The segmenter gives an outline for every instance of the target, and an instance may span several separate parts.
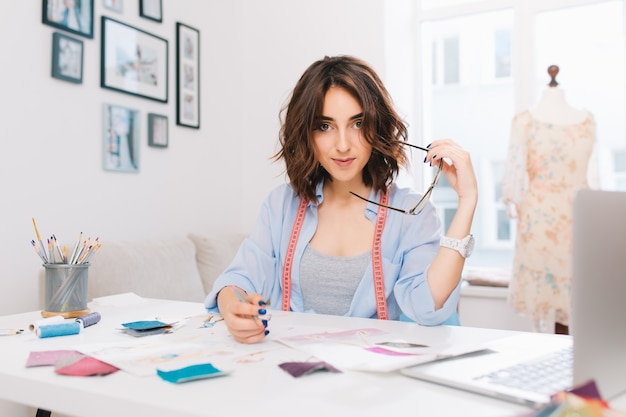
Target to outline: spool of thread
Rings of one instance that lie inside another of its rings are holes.
[[[52,324],[41,326],[37,328],[36,333],[39,338],[44,338],[70,335],[79,334],[81,327],[80,323],[74,321],[72,322],[68,322],[57,324]]]
[[[53,316],[42,319],[41,319],[29,325],[29,330],[34,331],[40,327],[45,325],[62,323],[65,319],[61,316]]]
[[[84,328],[88,327],[97,323],[100,321],[101,317],[100,313],[96,312],[93,312],[88,314],[77,317],[75,321],[77,322]]]

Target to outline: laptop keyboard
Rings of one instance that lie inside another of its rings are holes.
[[[573,348],[569,347],[541,357],[480,376],[476,378],[477,380],[538,393],[541,394],[551,395],[557,392],[571,389],[573,382]]]

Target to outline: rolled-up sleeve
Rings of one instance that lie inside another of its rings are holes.
[[[461,277],[459,277],[459,283],[441,308],[435,310],[435,304],[428,281],[428,269],[431,263],[439,249],[442,225],[434,206],[430,205],[417,217],[403,215],[399,224],[392,224],[389,232],[397,235],[397,247],[394,253],[388,252],[390,267],[394,269],[397,280],[393,288],[393,292],[399,307],[406,316],[422,325],[439,325],[456,313],[460,292]],[[391,241],[393,236],[388,236]]]

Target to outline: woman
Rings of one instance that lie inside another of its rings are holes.
[[[299,79],[285,110],[280,135],[281,148],[274,158],[284,161],[290,182],[274,189],[264,201],[258,220],[249,238],[245,240],[230,266],[217,280],[205,303],[208,310],[220,313],[234,339],[246,343],[260,342],[267,335],[266,300],[276,309],[365,317],[397,319],[401,313],[423,325],[439,325],[454,314],[458,303],[461,272],[468,253],[440,245],[441,223],[433,206],[426,201],[414,215],[398,213],[395,209],[408,210],[420,201],[420,195],[393,182],[401,167],[408,163],[406,144],[407,128],[393,107],[391,99],[376,72],[363,61],[347,56],[325,58],[312,64]],[[470,155],[451,140],[438,140],[429,145],[424,162],[439,165],[458,195],[459,204],[444,245],[451,246],[472,241],[470,231],[478,193]]]

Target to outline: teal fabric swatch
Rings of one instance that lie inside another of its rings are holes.
[[[164,380],[173,383],[181,383],[201,379],[211,378],[228,374],[216,368],[211,363],[206,363],[202,364],[193,365],[178,369],[166,371],[157,368],[157,374]]]

